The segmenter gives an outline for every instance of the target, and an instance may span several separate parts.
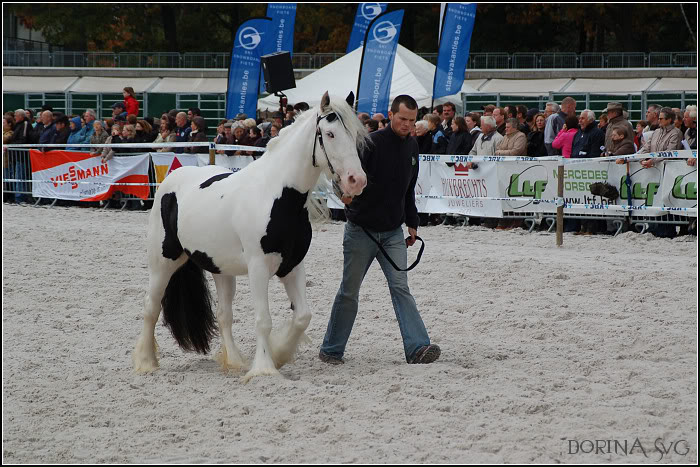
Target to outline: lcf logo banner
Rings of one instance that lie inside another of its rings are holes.
[[[349,53],[358,48],[363,46],[367,29],[371,21],[386,10],[388,3],[360,3],[358,6],[356,15],[346,53]]]
[[[297,8],[296,3],[268,3],[266,16],[272,19],[269,37],[264,39],[263,55],[284,51],[293,55],[294,32],[296,11]],[[264,80],[260,78],[260,93],[266,92]]]
[[[374,19],[367,30],[366,35],[360,71],[358,90],[358,112],[365,112],[371,115],[378,113],[386,113],[389,108],[390,91],[394,62],[404,11],[397,10],[380,15]]]
[[[448,3],[444,16],[433,88],[433,99],[455,94],[461,89],[464,79],[469,54],[471,37],[474,26],[477,5],[473,3],[468,4],[458,3]]]
[[[240,112],[254,118],[257,108],[257,100],[259,81],[261,70],[261,56],[263,52],[263,43],[269,36],[271,18],[251,18],[240,25],[236,33],[229,72],[226,105],[226,119],[232,119]]]

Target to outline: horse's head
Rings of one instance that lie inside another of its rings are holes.
[[[350,196],[360,195],[367,183],[366,175],[361,165],[359,156],[367,145],[367,133],[351,107],[354,97],[351,92],[346,101],[340,99],[331,103],[330,98],[327,91],[322,97],[317,119],[317,130],[321,151],[320,157],[315,157],[319,163],[326,166],[333,175],[343,194]]]

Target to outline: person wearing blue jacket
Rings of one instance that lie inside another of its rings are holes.
[[[71,145],[74,144],[77,146],[68,146],[65,150],[81,151],[86,149],[76,145],[83,144],[89,144],[89,136],[86,140],[86,134],[85,127],[82,126],[80,117],[73,117],[70,121],[70,134],[68,137],[67,144]]]

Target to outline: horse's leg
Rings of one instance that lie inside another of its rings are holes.
[[[256,316],[255,324],[256,328],[256,352],[251,368],[243,378],[243,382],[246,383],[252,378],[256,376],[267,375],[280,375],[271,357],[270,345],[269,340],[272,327],[272,321],[269,310],[269,305],[268,290],[270,274],[269,269],[263,257],[252,259],[248,265],[248,273],[250,281],[250,285],[251,295],[253,299]]]
[[[132,356],[134,367],[137,372],[151,372],[157,369],[159,365],[156,355],[157,346],[154,333],[162,306],[161,301],[172,275],[186,262],[187,258],[184,254],[175,261],[162,257],[149,261],[149,289],[144,301],[144,313],[143,317],[144,323],[141,333]]]
[[[236,370],[245,368],[247,364],[233,340],[232,333],[232,302],[235,295],[236,287],[236,280],[234,276],[230,276],[218,274],[213,274],[214,281],[216,286],[218,301],[217,316],[219,329],[222,340],[222,344],[220,349],[215,358],[221,365],[224,371],[231,369]]]
[[[283,327],[277,329],[272,333],[270,341],[273,360],[278,368],[293,360],[299,345],[303,341],[308,343],[312,342],[304,333],[310,323],[311,315],[306,299],[306,281],[305,270],[303,262],[298,265],[286,276],[280,279],[284,285],[294,311],[292,320],[286,322]]]

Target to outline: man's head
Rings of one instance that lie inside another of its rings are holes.
[[[24,109],[17,109],[14,113],[14,118],[16,123],[22,122],[22,121],[26,120],[26,113]]]
[[[182,128],[186,126],[187,122],[187,114],[183,112],[178,112],[178,113],[175,118],[176,124],[178,127]]]
[[[443,110],[443,105],[438,105],[433,108],[433,112],[431,112],[441,118]]]
[[[420,120],[415,123],[415,130],[416,136],[421,136],[425,135],[428,131],[428,122],[425,120]]]
[[[451,102],[447,102],[443,104],[442,113],[441,118],[442,116],[442,120],[447,121],[453,118],[454,118],[455,113],[456,109],[455,105]]]
[[[484,116],[482,117],[481,117],[480,121],[482,132],[486,135],[492,132],[496,129],[496,122],[493,116]]]
[[[687,128],[696,128],[697,110],[697,106],[692,105],[688,105],[684,113],[684,123]]]
[[[67,116],[63,115],[57,119],[55,123],[56,127],[56,130],[61,131],[66,128],[69,124],[69,120]]]
[[[92,109],[87,109],[84,113],[83,117],[84,117],[86,123],[89,124],[96,120],[97,119],[96,114],[96,112]]]
[[[497,107],[493,110],[492,118],[493,117],[496,123],[497,127],[500,127],[503,123],[505,119],[505,112],[503,108]]]
[[[122,102],[115,102],[112,106],[113,116],[119,115],[120,114],[126,111],[125,108],[125,104]]]
[[[659,126],[666,128],[669,124],[673,126],[675,119],[675,113],[672,109],[668,107],[663,107],[665,108],[660,109],[659,116]]]
[[[198,108],[190,108],[187,113],[189,121],[193,121],[194,117],[201,116],[201,110]]]
[[[595,113],[588,109],[584,109],[581,113],[578,119],[579,128],[580,127],[582,131],[590,125],[594,124],[595,120]]]
[[[560,108],[558,104],[554,102],[547,102],[546,105],[544,113],[545,119],[546,119],[551,115],[555,113],[559,112]]]
[[[483,116],[492,116],[493,112],[496,107],[495,105],[485,105],[487,106],[482,106],[483,114]]]
[[[359,120],[364,123],[366,121],[371,119],[370,115],[368,113],[362,112],[357,115]]]
[[[618,128],[614,128],[612,134],[612,139],[614,142],[618,142],[623,140],[625,136],[623,131]]]
[[[376,121],[379,122],[383,121],[386,117],[381,113],[376,113],[372,115],[371,119]]]
[[[562,100],[561,106],[561,110],[569,116],[575,116],[576,110],[576,102],[574,98],[570,97],[567,97]]]
[[[403,138],[409,136],[415,124],[418,111],[417,103],[411,96],[405,95],[399,95],[393,100],[389,114],[389,117],[391,121],[391,127],[394,133]]]
[[[658,123],[661,109],[661,106],[656,104],[652,104],[648,106],[646,114],[646,119],[650,125],[654,125]]]
[[[618,102],[610,102],[607,106],[606,111],[607,117],[608,119],[612,119],[618,117],[622,115],[623,109],[622,104]]]
[[[505,131],[506,135],[511,135],[519,131],[518,128],[519,121],[515,118],[510,118],[506,120],[506,122]]]
[[[48,127],[53,121],[53,114],[50,110],[46,110],[41,113],[40,118],[41,116],[41,121],[45,127]]]

